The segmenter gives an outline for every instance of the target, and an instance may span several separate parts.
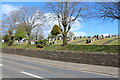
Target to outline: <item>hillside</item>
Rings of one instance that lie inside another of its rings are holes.
[[[79,39],[73,40],[68,42],[68,44],[76,45],[118,45],[118,37],[113,37],[111,38],[105,38],[100,40],[96,40],[91,43],[87,44],[86,43],[86,38]],[[56,45],[58,45],[62,44],[62,40],[58,40]],[[104,43],[105,43],[106,44],[104,44]]]

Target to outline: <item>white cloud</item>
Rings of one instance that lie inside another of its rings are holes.
[[[74,32],[75,36],[85,36],[87,34],[84,32]]]
[[[2,4],[1,6],[1,10],[2,14],[7,14],[7,16],[10,12],[18,9],[18,7],[8,4]]]
[[[104,33],[106,34],[99,34],[105,36],[109,36],[111,34]]]

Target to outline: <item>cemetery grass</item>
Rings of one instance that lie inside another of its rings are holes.
[[[45,46],[44,50],[58,51],[75,51],[79,52],[77,51],[82,52],[98,52],[111,53],[118,53],[118,45],[69,45],[62,47],[64,46],[58,45],[49,45]]]
[[[120,45],[118,38],[117,40],[115,40],[108,44],[106,45]]]
[[[89,44],[92,45],[99,45],[103,44],[103,43],[115,38],[116,37],[111,37],[113,38],[107,38],[100,40],[94,41],[91,43]],[[118,45],[118,44],[117,43],[117,45]]]
[[[76,45],[99,45],[103,44],[103,43],[113,39],[117,37],[112,37],[114,38],[107,38],[100,40],[93,41],[92,43],[86,44],[86,41],[84,41],[79,43],[73,44]],[[118,45],[118,39],[116,40],[111,42],[105,45]]]
[[[10,46],[7,46],[7,44],[2,44],[2,47],[6,48],[10,48],[23,49],[39,49],[35,46],[37,45],[31,44],[14,44]]]
[[[68,42],[68,44],[71,43],[75,43],[82,40],[86,40],[86,38],[83,38],[74,40]]]

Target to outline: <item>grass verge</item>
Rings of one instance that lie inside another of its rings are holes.
[[[10,46],[5,45],[7,44],[2,44],[2,47],[6,48],[10,48],[23,49],[39,49],[35,46],[37,45],[29,44],[14,44]]]
[[[8,46],[4,44],[1,46],[5,48],[9,48],[24,49],[28,49],[43,50],[58,51],[70,51],[85,52],[98,52],[113,53],[118,53],[119,47],[118,49],[118,45],[69,45],[65,46],[57,45],[47,45],[42,49],[36,47],[36,45],[24,44],[13,44],[12,46]]]
[[[59,45],[48,45],[46,46],[45,46],[44,50],[48,50],[57,51],[74,51],[87,52],[99,52],[112,53],[118,53],[118,46],[116,45],[68,45],[64,47]]]

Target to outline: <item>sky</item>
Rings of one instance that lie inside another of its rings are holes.
[[[77,21],[75,21],[75,23],[73,25],[71,30],[70,31],[74,32],[75,36],[82,36],[80,35],[85,36],[91,36],[99,34],[118,34],[118,21],[116,20],[113,21],[109,20],[106,21],[101,19],[91,18],[93,19],[89,19],[81,22]],[[20,9],[18,8],[25,5],[29,6],[44,7],[45,7],[45,4],[47,3],[43,2],[2,2],[1,6],[1,10],[0,14],[4,14],[4,13],[8,14],[12,11],[17,10],[15,9]],[[57,24],[57,22],[53,22],[52,21],[51,26],[46,26],[44,29],[44,36],[47,37],[47,36],[50,32],[50,31],[55,24]],[[48,11],[45,11],[45,14],[52,14]],[[0,18],[1,20],[1,16]]]

